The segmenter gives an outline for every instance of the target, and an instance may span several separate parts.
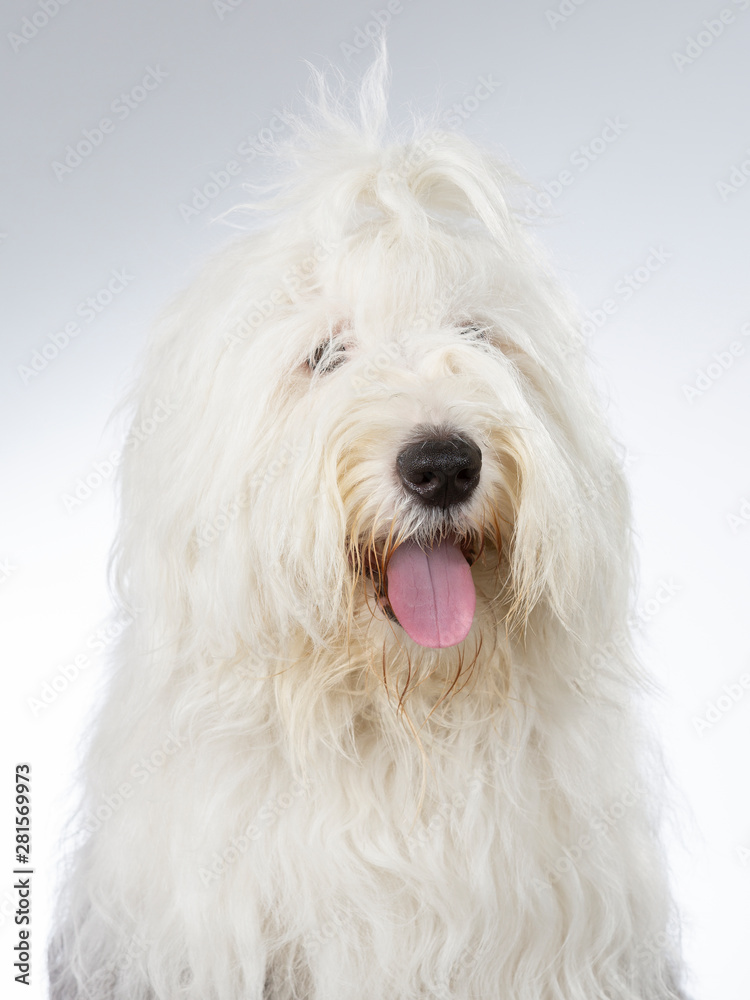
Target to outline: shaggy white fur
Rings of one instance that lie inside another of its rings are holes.
[[[381,53],[355,94],[334,92],[321,76],[307,114],[294,120],[281,181],[252,206],[261,222],[222,252],[162,317],[137,390],[137,410],[122,476],[122,526],[116,556],[119,598],[133,615],[88,754],[77,847],[50,951],[51,993],[54,1000],[292,1000],[459,1000],[665,1000],[679,996],[680,960],[659,837],[660,767],[640,722],[641,678],[627,631],[632,568],[628,500],[619,462],[586,373],[575,315],[512,207],[518,184],[509,169],[462,137],[424,120],[399,139],[386,123],[386,61]]]

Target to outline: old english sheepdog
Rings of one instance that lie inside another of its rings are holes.
[[[521,219],[516,176],[495,157],[434,120],[411,120],[406,138],[386,121],[387,67],[382,54],[354,89],[319,75],[307,108],[290,119],[276,179],[251,202],[252,221],[171,306],[158,325],[136,392],[136,410],[121,477],[122,525],[115,554],[117,593],[134,618],[118,648],[108,693],[87,753],[84,802],[49,953],[53,1000],[666,1000],[680,996],[681,959],[659,831],[663,781],[639,701],[644,682],[628,632],[632,569],[629,504],[620,461],[587,374],[577,317]]]

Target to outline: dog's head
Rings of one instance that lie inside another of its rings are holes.
[[[623,586],[617,555],[625,546],[626,502],[619,470],[584,372],[574,316],[512,207],[514,180],[508,169],[464,138],[427,127],[407,141],[383,143],[379,124],[357,128],[325,111],[322,123],[298,128],[294,169],[264,206],[269,220],[220,254],[163,319],[141,384],[138,410],[124,474],[123,562],[133,603],[157,609],[167,630],[178,628],[217,655],[233,655],[235,643],[268,659],[289,655],[290,648],[397,645],[413,652],[457,646],[471,654],[499,635],[520,634],[534,612],[575,636],[604,618],[603,589]],[[369,80],[368,99],[374,105],[378,81]]]

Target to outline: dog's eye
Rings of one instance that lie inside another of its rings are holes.
[[[487,331],[485,327],[475,324],[460,325],[458,328],[459,333],[463,336],[468,336],[473,339],[484,340],[488,339]]]
[[[309,370],[320,374],[326,374],[338,367],[346,360],[346,348],[344,344],[329,339],[319,345],[307,360]]]

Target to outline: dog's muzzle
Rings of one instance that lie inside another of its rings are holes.
[[[403,448],[397,456],[396,465],[399,478],[410,499],[437,512],[446,525],[429,541],[418,541],[410,537],[400,541],[378,567],[377,574],[371,573],[381,607],[421,646],[442,649],[463,642],[471,628],[475,610],[476,596],[471,571],[471,552],[449,526],[454,517],[451,509],[466,503],[472,496],[479,482],[482,460],[481,449],[470,439],[433,429]]]

